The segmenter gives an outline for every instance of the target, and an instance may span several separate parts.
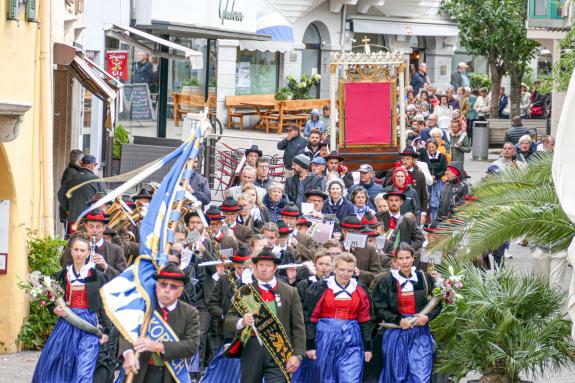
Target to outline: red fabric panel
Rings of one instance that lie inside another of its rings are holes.
[[[360,299],[360,303],[359,310],[357,316],[357,320],[359,323],[363,323],[367,322],[371,320],[371,304],[368,296],[366,292],[362,287],[358,286],[356,291],[358,294]]]
[[[346,144],[392,144],[391,119],[392,114],[391,107],[391,83],[346,83],[345,86],[345,140]]]

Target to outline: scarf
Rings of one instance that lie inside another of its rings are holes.
[[[357,281],[352,278],[346,286],[341,286],[336,280],[335,276],[330,276],[332,277],[327,278],[327,287],[333,291],[335,299],[338,300],[348,300],[352,298],[352,295],[355,291],[357,287]]]
[[[414,291],[414,283],[418,283],[418,279],[415,266],[413,266],[411,270],[410,274],[407,278],[397,269],[391,269],[391,273],[394,279],[395,279],[400,283],[401,291],[404,292],[410,292]]]

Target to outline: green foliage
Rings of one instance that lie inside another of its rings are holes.
[[[116,126],[114,133],[114,137],[112,149],[112,155],[113,159],[119,160],[121,158],[122,148],[122,144],[129,144],[129,135],[127,131],[122,124]]]
[[[182,87],[185,86],[199,86],[199,80],[196,78],[192,78],[194,79],[191,79],[182,83]]]
[[[488,75],[487,74],[479,73],[469,73],[468,75],[470,82],[471,88],[474,89],[488,88],[489,90],[491,87],[491,81]]]
[[[291,93],[288,88],[284,87],[283,87],[278,90],[278,92],[274,95],[275,100],[281,101],[288,100],[288,99],[291,95]]]
[[[566,35],[563,40],[560,41],[559,46],[561,53],[560,59],[553,66],[551,77],[544,80],[541,88],[549,94],[553,88],[559,92],[563,92],[567,91],[571,78],[573,72],[575,68],[575,28],[572,28]]]
[[[51,275],[60,269],[59,258],[66,241],[50,237],[44,238],[39,238],[37,232],[28,230],[28,258],[30,270],[37,270],[46,275]],[[35,304],[30,306],[30,315],[26,320],[21,329],[18,337],[18,341],[24,349],[31,350],[41,350],[44,344],[47,340],[56,322],[57,317],[53,315],[44,307]]]
[[[478,200],[464,205],[458,210],[452,220],[447,221],[439,226],[439,232],[433,236],[431,246],[438,251],[450,252],[456,251],[460,257],[475,258],[490,250],[496,249],[506,241],[522,236],[537,244],[548,246],[557,251],[566,249],[575,235],[575,226],[569,220],[560,204],[554,188],[551,171],[553,159],[553,152],[538,154],[531,159],[528,167],[521,169],[509,168],[499,174],[489,175],[474,188],[473,194]]]
[[[310,99],[312,97],[308,94],[311,88],[318,85],[320,81],[321,76],[317,74],[310,76],[305,75],[304,73],[298,81],[291,75],[286,77],[287,83],[287,87],[294,100],[306,99]]]
[[[571,322],[562,318],[565,305],[563,293],[549,288],[546,282],[533,276],[521,276],[509,267],[503,267],[490,274],[467,263],[463,280],[464,286],[459,292],[463,297],[454,304],[446,306],[441,315],[431,323],[432,331],[438,343],[439,357],[437,363],[438,371],[454,375],[458,378],[465,376],[469,371],[477,371],[490,381],[507,382],[511,383],[520,382],[519,376],[525,374],[540,374],[551,369],[566,368],[572,366],[575,361],[575,344],[570,336]]]

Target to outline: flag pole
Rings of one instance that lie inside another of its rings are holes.
[[[145,337],[148,331],[151,320],[151,317],[155,307],[151,307],[146,314],[142,327],[141,334]],[[191,136],[191,140],[195,140],[193,145],[198,149],[201,141],[195,137],[195,130],[192,130]],[[189,158],[188,157],[184,170],[193,169],[193,163],[195,159]],[[126,374],[126,383],[132,383],[135,375],[130,372]],[[176,210],[181,212],[185,198],[183,198],[177,202]],[[172,220],[169,224],[169,228],[173,230],[177,224],[179,220]],[[190,178],[184,180],[182,187],[186,189],[189,185]],[[172,244],[168,242],[165,248],[165,254],[169,253]],[[135,355],[136,360],[139,360],[141,352],[136,352]]]

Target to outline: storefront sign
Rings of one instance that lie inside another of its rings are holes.
[[[241,22],[244,18],[244,14],[242,12],[236,11],[235,6],[235,0],[219,0],[219,12],[218,14],[221,21],[222,26],[226,20]]]
[[[106,51],[106,71],[115,78],[120,79],[126,81],[128,80],[128,51]]]

